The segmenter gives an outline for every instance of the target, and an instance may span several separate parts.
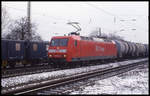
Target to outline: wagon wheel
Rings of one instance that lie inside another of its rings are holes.
[[[16,62],[10,61],[8,65],[11,67],[9,68],[14,68],[16,64],[14,63]]]

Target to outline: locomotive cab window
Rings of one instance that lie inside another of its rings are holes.
[[[68,42],[68,39],[66,38],[62,39],[52,39],[50,45],[51,46],[67,46]]]
[[[77,40],[75,40],[74,45],[77,46]]]

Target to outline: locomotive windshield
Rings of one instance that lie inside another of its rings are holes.
[[[67,46],[68,42],[68,39],[66,38],[64,39],[52,39],[50,45],[51,46]]]

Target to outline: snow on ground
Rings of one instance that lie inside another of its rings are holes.
[[[148,75],[149,71],[148,66],[147,68],[141,69],[138,68],[128,72],[124,73],[120,75],[105,79],[96,81],[95,80],[94,85],[86,86],[82,88],[82,91],[77,91],[70,93],[73,94],[148,94],[149,89],[148,82],[148,77],[149,79]]]
[[[2,79],[1,80],[1,84],[2,88],[6,88],[7,86],[7,88],[18,85],[26,84],[30,83],[32,84],[37,81],[41,81],[49,79],[54,79],[60,77],[58,78],[65,76],[67,76],[80,73],[94,70],[108,67],[109,68],[118,66],[122,64],[124,64],[124,65],[129,63],[130,61],[132,62],[139,61],[137,60],[131,60],[129,61],[124,61],[124,63],[111,63],[103,65],[91,66],[79,68],[71,69],[62,70],[58,71],[48,72],[40,73],[36,74],[28,75],[13,77]]]
[[[54,79],[59,77],[68,76],[73,74],[82,73],[80,72],[85,72],[101,68],[105,68],[106,66],[109,67],[107,66],[113,67],[109,65],[99,65],[97,66],[92,66],[80,68],[70,69],[63,70],[50,72],[39,73],[37,74],[28,75],[13,77],[2,79],[1,80],[1,86],[4,87],[17,86],[15,85],[24,84],[31,83],[36,81],[40,81],[48,79]]]

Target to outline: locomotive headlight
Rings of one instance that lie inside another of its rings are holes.
[[[67,55],[64,55],[65,58]]]
[[[49,55],[49,57],[52,57],[52,55]]]
[[[53,53],[57,51],[54,49],[49,49],[48,52]]]
[[[66,53],[68,51],[65,49],[60,49],[59,52]]]

